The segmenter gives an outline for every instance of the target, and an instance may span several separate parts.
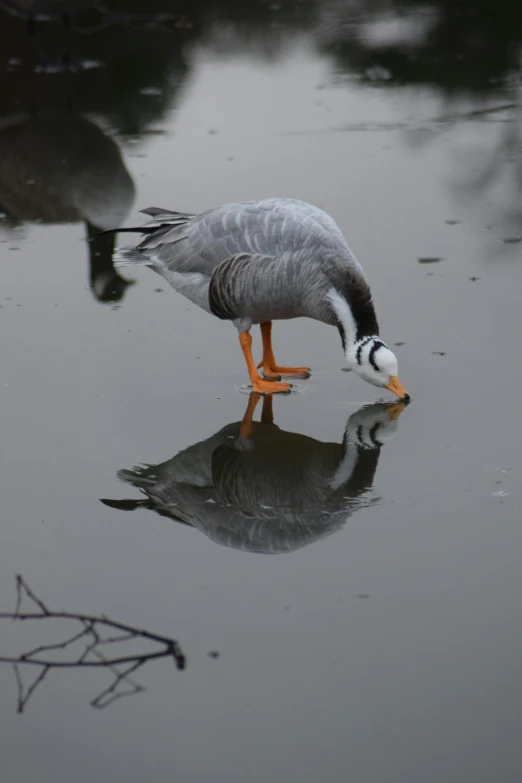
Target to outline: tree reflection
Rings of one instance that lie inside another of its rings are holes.
[[[522,178],[520,90],[522,59],[522,9],[519,4],[504,0],[494,5],[484,0],[361,0],[348,4],[338,0],[328,0],[323,6],[315,34],[320,50],[329,57],[337,75],[357,75],[364,84],[374,83],[387,88],[424,87],[441,100],[441,126],[471,120],[488,124],[487,132],[475,146],[471,144],[466,160],[473,173],[470,177],[459,167],[454,176],[455,189],[468,199],[494,195],[493,220],[504,224],[504,231],[513,230],[520,235],[522,219]]]
[[[519,72],[522,37],[522,11],[518,4],[503,0],[494,5],[484,0],[371,0],[346,4],[341,0],[330,0],[324,4],[317,33],[320,45],[331,54],[337,68],[346,72],[358,72],[365,78],[375,78],[400,84],[422,84],[435,86],[448,94],[472,93],[478,95],[492,94],[499,85]]]
[[[74,131],[74,124],[67,116],[95,124],[106,136],[116,134],[123,146],[147,134],[162,132],[161,123],[167,111],[175,106],[190,73],[195,48],[203,46],[224,57],[236,52],[272,59],[286,52],[292,39],[305,34],[332,66],[332,79],[376,85],[389,90],[420,86],[441,99],[441,117],[453,122],[479,117],[478,113],[505,106],[505,113],[489,117],[493,129],[477,149],[472,166],[479,171],[466,182],[460,173],[458,187],[466,187],[466,195],[489,193],[499,182],[505,196],[499,200],[500,219],[517,229],[521,222],[520,87],[522,40],[522,8],[509,0],[501,0],[494,6],[484,0],[309,0],[257,0],[247,3],[237,0],[193,0],[189,5],[181,0],[110,0],[101,3],[96,0],[0,0],[0,72],[3,80],[0,96],[0,134],[4,139],[23,114],[31,118],[32,128],[43,113],[62,113],[64,130]],[[72,73],[36,73],[38,53],[31,49],[26,20],[44,13],[51,19],[38,25],[43,50],[58,53],[63,43],[62,17],[65,8],[73,12],[71,47],[73,58],[79,67]],[[113,301],[123,294],[126,284],[118,275],[108,289],[99,283],[102,301]],[[0,181],[0,204],[13,222],[31,219],[7,205],[5,181]],[[99,224],[87,218],[85,222],[90,238]],[[91,279],[96,265],[91,254]],[[64,132],[59,137],[66,148]],[[356,125],[367,118],[357,117]]]

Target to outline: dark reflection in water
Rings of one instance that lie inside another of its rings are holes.
[[[43,223],[69,223],[84,222],[89,239],[90,281],[94,296],[101,301],[114,301],[120,299],[129,283],[115,272],[112,261],[113,241],[97,236],[101,230],[112,225],[114,219],[121,221],[125,218],[134,200],[134,185],[125,167],[117,144],[91,121],[81,117],[59,114],[14,115],[2,118],[0,129],[0,208],[8,217],[7,226],[8,230],[18,223],[35,221]]]
[[[358,76],[363,86],[372,84],[389,89],[417,86],[429,87],[442,104],[434,128],[469,120],[488,122],[496,124],[481,145],[470,147],[468,164],[474,175],[459,173],[454,177],[456,195],[467,198],[491,198],[492,189],[501,185],[503,198],[496,197],[492,205],[497,211],[494,218],[519,231],[522,219],[522,159],[520,152],[522,137],[520,86],[522,71],[522,8],[519,4],[504,0],[494,5],[484,0],[380,0],[346,3],[341,0],[330,0],[323,5],[315,31],[315,38],[319,49],[331,62],[338,76]],[[438,138],[431,124],[432,133],[423,137],[425,143]],[[356,123],[366,118],[354,118]]]
[[[329,0],[324,6],[317,35],[325,53],[331,54],[338,69],[345,72],[359,71],[366,79],[403,84],[430,84],[451,93],[493,94],[499,83],[520,72],[520,56],[522,45],[522,12],[519,4],[504,0],[493,5],[485,0],[377,0],[369,2],[346,3],[342,0]]]
[[[261,422],[254,422],[252,417],[261,395],[251,394],[243,420],[226,426],[209,438],[182,451],[167,462],[119,471],[119,478],[139,488],[146,500],[102,500],[106,505],[123,510],[146,508],[198,529],[217,543],[243,551],[272,554],[297,550],[338,530],[353,513],[375,501],[371,494],[381,447],[395,435],[399,417],[406,404],[402,402],[364,406],[348,418],[341,443],[323,442],[298,433],[282,430],[273,421],[271,396],[264,397]]]
[[[121,300],[128,284],[113,268],[111,258],[114,240],[95,240],[97,230],[121,224],[132,204],[135,190],[112,134],[118,134],[121,140],[159,131],[157,125],[175,105],[180,88],[188,81],[193,46],[203,44],[217,53],[243,52],[270,60],[287,51],[290,39],[306,33],[320,54],[329,60],[336,77],[343,74],[390,89],[422,84],[436,90],[450,106],[446,111],[451,121],[477,116],[481,112],[497,121],[498,133],[491,133],[477,152],[472,176],[457,178],[461,194],[483,196],[501,183],[505,204],[497,206],[517,238],[521,215],[520,123],[518,110],[522,44],[522,12],[517,4],[502,0],[493,7],[482,0],[431,0],[379,0],[346,4],[340,0],[282,0],[278,3],[201,0],[186,3],[155,0],[153,7],[141,0],[113,0],[108,4],[85,0],[0,0],[0,71],[3,85],[0,97],[0,209],[7,214],[0,227],[8,236],[14,225],[32,221],[52,223],[84,222],[89,240],[90,281],[94,296],[101,302]],[[63,49],[63,14],[72,14],[73,23],[65,44],[72,49],[73,72],[56,72],[40,65]],[[37,47],[29,25],[30,20],[38,21]],[[354,117],[355,126],[367,118]]]

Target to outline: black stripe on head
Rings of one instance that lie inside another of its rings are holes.
[[[378,373],[380,370],[375,360],[374,356],[378,349],[384,347],[384,343],[376,339],[370,351],[369,356],[369,362]]]
[[[374,338],[370,337],[366,337],[361,343],[358,347],[356,354],[356,359],[358,364],[361,365],[362,363],[362,349]]]
[[[376,435],[381,426],[380,422],[377,422],[371,429],[369,433],[369,437],[372,442],[376,447],[380,447],[382,445],[378,439],[377,440]]]

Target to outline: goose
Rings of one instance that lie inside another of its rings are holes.
[[[272,320],[308,317],[336,327],[340,334],[348,366],[370,384],[388,389],[402,399],[411,399],[399,380],[396,356],[379,337],[379,327],[369,285],[362,268],[335,222],[326,212],[306,202],[284,198],[267,198],[261,200],[227,204],[196,215],[152,207],[142,211],[152,219],[140,227],[124,228],[120,231],[141,232],[145,237],[138,245],[118,248],[115,265],[144,264],[163,276],[173,288],[207,312],[236,325],[253,392],[264,394],[288,392],[292,384],[280,381],[280,377],[309,376],[310,368],[278,365],[272,347]],[[250,331],[253,324],[260,324],[263,349],[262,360],[257,366],[252,356]],[[257,372],[262,366],[264,378]]]
[[[340,443],[324,442],[301,434],[280,429],[273,421],[273,396],[252,392],[242,421],[227,425],[205,440],[193,445],[161,464],[136,466],[132,469],[118,471],[118,478],[140,490],[145,499],[100,499],[106,506],[124,511],[147,509],[196,529],[218,544],[243,551],[267,554],[291,552],[319,540],[339,530],[354,513],[375,501],[371,493],[381,449],[397,433],[398,419],[407,403],[402,401],[364,405],[349,417]],[[261,422],[253,422],[254,413],[261,397],[264,401]]]

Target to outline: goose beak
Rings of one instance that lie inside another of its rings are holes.
[[[388,384],[384,387],[386,388],[395,394],[401,399],[405,401],[410,401],[410,395],[406,391],[400,381],[398,376],[390,376]]]

